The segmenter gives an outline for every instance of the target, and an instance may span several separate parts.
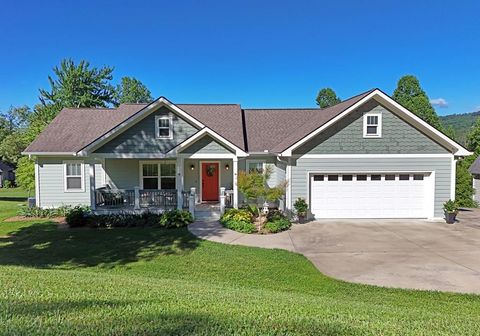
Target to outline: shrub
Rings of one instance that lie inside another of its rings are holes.
[[[232,208],[225,211],[225,213],[221,216],[220,221],[222,224],[226,222],[231,220],[248,222],[251,223],[253,222],[253,218],[251,213],[248,210],[244,209],[236,209]]]
[[[242,221],[232,219],[222,224],[229,229],[239,232],[244,233],[252,233],[256,231],[256,228],[254,224],[250,222]]]
[[[277,209],[273,209],[268,212],[266,218],[267,216],[267,222],[275,221],[276,220],[283,219],[287,218],[285,214],[281,211]]]
[[[296,209],[296,214],[299,216],[305,217],[307,213],[308,208],[308,204],[306,203],[305,199],[301,198],[299,198],[295,201],[294,205],[295,211]]]
[[[181,210],[175,209],[173,210],[165,211],[160,219],[160,225],[167,228],[176,227],[181,227],[186,226],[194,221],[192,214],[186,210]]]
[[[68,212],[72,209],[70,206],[62,206],[58,208],[47,208],[33,207],[21,206],[17,213],[18,215],[28,217],[50,218],[55,217],[65,217]]]
[[[230,229],[238,232],[247,233],[251,233],[256,231],[256,227],[253,223],[253,216],[248,210],[244,209],[229,209],[220,217],[220,223],[224,226]]]
[[[87,216],[90,212],[88,207],[82,206],[76,206],[68,211],[66,214],[65,218],[67,223],[70,227],[81,227],[86,225],[87,223]]]
[[[10,189],[8,188],[13,188],[14,186],[14,185],[13,181],[7,180],[6,179],[3,183],[3,188]]]
[[[447,200],[443,205],[443,210],[448,213],[457,213],[458,211],[458,207],[456,202],[452,200]]]
[[[280,218],[282,219],[278,219],[271,221],[267,222],[264,226],[264,228],[267,232],[271,233],[275,233],[283,231],[289,229],[291,226],[291,221],[286,218]]]

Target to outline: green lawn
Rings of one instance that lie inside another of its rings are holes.
[[[387,289],[341,282],[324,276],[303,256],[285,251],[223,245],[197,239],[185,229],[165,230],[160,229],[60,230],[50,222],[39,223],[25,223],[0,239],[0,334],[25,335],[47,334],[51,335],[94,334],[125,335],[191,334],[202,335],[228,334],[267,335],[279,334],[332,335],[480,335],[480,296]],[[0,205],[2,211],[9,201],[3,201]]]

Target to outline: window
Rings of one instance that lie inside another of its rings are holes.
[[[401,181],[405,181],[409,180],[409,177],[411,177],[407,174],[400,174],[399,176],[399,180]]]
[[[352,181],[353,179],[353,175],[342,175],[342,181]]]
[[[155,118],[156,126],[156,137],[159,139],[173,139],[173,125],[172,118],[167,116],[158,116]]]
[[[265,165],[265,161],[255,161],[247,160],[247,169],[248,173],[250,173],[255,171],[259,173],[263,173]]]
[[[338,181],[338,175],[328,175],[328,181]]]
[[[424,180],[424,175],[422,174],[414,174],[413,176],[413,180]]]
[[[176,189],[176,167],[175,163],[166,161],[164,162],[147,162],[141,163],[141,189]]]
[[[381,123],[382,115],[378,113],[368,113],[364,115],[364,127],[363,136],[366,137],[381,137],[381,131],[382,127]]]
[[[357,175],[357,181],[366,181],[367,179],[367,175]]]
[[[64,188],[66,192],[84,192],[84,169],[82,161],[64,161],[64,171],[65,183],[64,181],[65,188]]]
[[[324,181],[324,175],[314,175],[314,181]]]
[[[381,175],[371,175],[371,181],[380,181],[381,179]]]
[[[387,174],[386,176],[385,174],[385,180],[388,181],[394,181],[395,179],[395,175],[391,174]]]

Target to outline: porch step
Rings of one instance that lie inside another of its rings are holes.
[[[219,220],[221,215],[219,210],[196,210],[194,216],[196,221],[210,221]]]

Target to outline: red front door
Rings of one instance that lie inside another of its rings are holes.
[[[202,201],[219,201],[219,164],[217,163],[202,162]]]

